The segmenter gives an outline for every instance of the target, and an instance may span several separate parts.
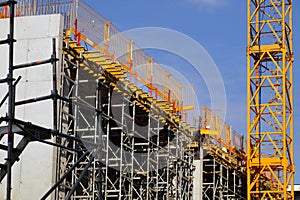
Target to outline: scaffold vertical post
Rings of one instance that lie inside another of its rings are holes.
[[[52,97],[53,103],[53,130],[56,131],[58,130],[57,123],[58,125],[58,111],[57,102],[58,98],[57,83],[57,66],[56,61],[57,63],[56,52],[56,40],[57,39],[53,38],[53,52],[51,57],[52,63],[52,69],[53,81],[52,79],[53,85]]]
[[[13,124],[14,117],[14,113],[15,93],[14,95],[15,90],[13,82],[13,64],[14,42],[14,7],[16,2],[14,0],[10,0],[8,1],[10,9],[9,14],[10,17],[9,22],[10,25],[9,30],[8,40],[9,48],[9,71],[7,79],[8,83],[9,90],[8,105],[8,115],[9,119],[8,124],[8,143],[7,162],[7,200],[11,200],[11,195],[12,173],[12,154],[14,145]]]

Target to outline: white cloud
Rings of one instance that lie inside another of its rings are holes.
[[[188,2],[197,4],[202,5],[218,6],[222,6],[226,4],[227,0],[185,0]]]

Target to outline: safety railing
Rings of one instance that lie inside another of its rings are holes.
[[[89,44],[97,48],[97,45],[103,51],[110,55],[115,59],[126,66],[130,76],[130,79],[139,83],[146,85],[154,96],[160,96],[161,98],[170,102],[175,101],[177,105],[182,105],[182,101],[186,105],[194,101],[189,101],[190,98],[184,99],[183,94],[183,89],[191,89],[189,88],[183,88],[183,85],[173,76],[152,58],[136,45],[112,24],[102,16],[100,15],[87,5],[81,1],[79,1],[78,12],[78,32],[93,42]]]
[[[18,0],[18,4],[16,6],[15,12],[15,16],[31,16],[36,15],[57,14],[61,14],[64,16],[64,20],[65,28],[68,29],[73,26],[76,15],[76,0]],[[0,7],[0,18],[3,18],[8,17],[7,12],[8,14],[7,9],[6,7],[2,7],[1,9]],[[0,0],[0,2],[4,2],[6,0]]]
[[[241,135],[234,130],[227,124],[216,114],[208,108],[205,105],[202,109],[201,129],[212,130],[214,134],[210,134],[211,138],[212,137],[218,146],[224,147],[229,150],[232,151],[240,150],[246,152],[246,145],[245,141],[244,136]]]
[[[123,66],[128,73],[128,78],[133,82],[142,86],[147,86],[149,94],[159,99],[163,99],[174,105],[175,111],[187,116],[187,110],[191,110],[194,109],[194,95],[193,88],[189,85],[184,85],[174,77],[174,76],[136,45],[120,31],[109,21],[81,0],[19,0],[15,12],[15,16],[26,16],[52,14],[62,14],[64,18],[65,29],[72,30],[75,38],[80,43],[81,39],[91,47],[95,48],[108,55],[123,65]],[[5,7],[0,10],[0,17],[7,17]],[[187,96],[183,94],[190,94]]]

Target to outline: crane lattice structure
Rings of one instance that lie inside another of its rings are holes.
[[[247,184],[248,186],[247,199],[293,199],[294,166],[293,153],[293,90],[292,65],[294,60],[292,42],[292,0],[248,0],[248,40],[247,57],[248,61],[247,66],[247,87],[248,92],[247,99],[247,133],[248,137],[247,146]],[[287,191],[288,185],[291,185],[291,192]],[[265,184],[270,181],[273,184]]]

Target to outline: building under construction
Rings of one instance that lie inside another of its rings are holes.
[[[288,180],[271,173],[272,169],[279,173],[280,163],[275,163],[278,167],[256,165],[254,161],[261,157],[257,152],[247,158],[246,152],[253,152],[254,142],[237,133],[217,115],[205,106],[201,110],[201,116],[193,114],[194,102],[184,94],[194,95],[193,86],[184,85],[124,35],[110,22],[82,1],[72,0],[21,0],[17,2],[0,0],[0,84],[1,103],[0,108],[0,199],[87,199],[91,200],[114,199],[188,199],[226,199],[230,200],[255,199],[293,199],[293,191],[287,191],[287,184],[293,184],[291,176],[294,172],[292,158],[286,158],[285,169],[290,176]],[[273,55],[261,46],[261,50],[251,43],[252,57],[256,58]],[[260,89],[263,83],[257,81],[256,90]],[[288,135],[288,144],[292,144],[292,135]],[[249,8],[259,11],[249,1]],[[278,151],[282,152],[287,147],[277,147]],[[276,94],[282,96],[288,92],[284,91]],[[252,181],[257,182],[254,188]],[[253,96],[259,93],[254,91]],[[261,142],[265,137],[260,137]],[[284,184],[279,183],[284,179]]]

